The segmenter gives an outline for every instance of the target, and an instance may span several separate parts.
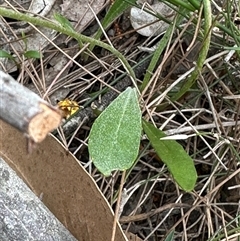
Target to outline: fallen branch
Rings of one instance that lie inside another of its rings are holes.
[[[62,117],[60,111],[42,99],[36,94],[17,82],[9,75],[5,73],[0,70],[0,118],[14,127],[18,129],[22,132],[27,134],[31,140],[37,143],[42,141],[46,136],[50,132],[55,129],[60,125]]]

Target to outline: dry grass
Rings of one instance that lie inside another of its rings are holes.
[[[198,180],[193,192],[189,193],[180,190],[170,175],[166,167],[156,155],[146,139],[142,139],[139,157],[134,166],[127,173],[121,205],[122,215],[119,220],[124,230],[134,233],[144,240],[162,240],[171,230],[175,230],[175,240],[236,240],[239,235],[239,203],[240,195],[239,142],[240,106],[239,95],[240,67],[238,52],[219,49],[220,44],[229,43],[234,43],[234,39],[225,36],[221,31],[217,32],[213,36],[208,58],[200,75],[197,82],[187,94],[176,102],[172,103],[168,97],[179,90],[179,84],[194,65],[201,43],[194,35],[193,27],[189,22],[186,31],[180,37],[178,31],[174,34],[173,39],[161,60],[141,98],[143,115],[168,134],[184,134],[189,135],[188,139],[179,141],[194,160],[198,175]],[[68,98],[76,101],[86,109],[87,117],[80,120],[78,126],[70,136],[62,128],[58,134],[66,146],[79,160],[96,181],[109,203],[115,207],[121,177],[121,173],[115,171],[110,178],[105,178],[97,172],[88,158],[87,141],[93,118],[89,105],[95,100],[98,105],[106,92],[101,92],[106,87],[116,90],[116,80],[124,84],[117,88],[120,92],[130,81],[123,76],[124,71],[115,57],[101,49],[97,48],[92,52],[86,51],[88,44],[80,50],[76,41],[68,40],[68,46],[64,46],[67,37],[58,37],[56,43],[49,41],[48,47],[44,49],[43,58],[38,61],[24,59],[18,50],[11,49],[17,57],[21,66],[21,72],[15,73],[19,81],[33,89],[46,98],[57,90],[61,93],[67,90]],[[120,36],[116,35],[110,39],[112,44],[123,53],[132,65],[147,57],[149,53],[141,51],[138,47],[153,47],[152,38],[147,39],[140,36],[128,27]],[[84,63],[83,58],[87,52],[90,61]],[[140,84],[145,71],[137,75]],[[53,104],[59,98],[54,96],[51,100]],[[59,59],[63,62],[63,66],[59,65]],[[6,34],[5,41],[10,42]],[[191,51],[185,51],[191,45]],[[120,18],[119,25],[123,24]],[[108,104],[113,96],[104,105]]]

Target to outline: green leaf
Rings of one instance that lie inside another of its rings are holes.
[[[74,29],[72,25],[68,19],[62,15],[58,13],[55,13],[54,16],[55,20],[59,22],[61,25],[67,29],[74,31]]]
[[[10,54],[4,50],[0,50],[0,58],[7,58],[15,61],[14,57]]]
[[[168,235],[165,240],[166,241],[173,241],[174,239],[174,230],[172,230]]]
[[[167,166],[173,177],[178,184],[183,190],[187,191],[191,191],[194,187],[197,179],[197,175],[193,160],[185,151],[181,145],[174,140],[161,140],[159,139],[166,136],[164,132],[159,130],[153,125],[144,120],[143,121],[143,128],[149,139],[151,144],[160,158]]]
[[[28,50],[30,51],[26,51],[24,54],[25,57],[28,58],[33,58],[37,59],[41,58],[41,55],[39,51],[33,50]]]
[[[100,172],[102,172],[105,176],[109,176],[113,170],[126,170],[132,166],[138,154],[141,135],[141,113],[138,102],[137,94],[135,89],[129,87],[114,100],[99,116],[95,121],[91,129],[88,146],[91,159]]]

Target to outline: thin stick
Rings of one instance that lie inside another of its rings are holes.
[[[124,183],[126,172],[127,171],[123,171],[121,179],[121,181],[119,189],[119,193],[117,202],[116,206],[114,219],[112,232],[112,236],[111,241],[115,241],[116,228],[119,217],[119,210],[120,204],[122,193]]]

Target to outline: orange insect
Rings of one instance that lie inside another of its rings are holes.
[[[80,107],[77,102],[72,100],[66,99],[63,100],[58,102],[58,106],[59,108],[62,112],[62,116],[67,119],[77,111],[78,111]]]

